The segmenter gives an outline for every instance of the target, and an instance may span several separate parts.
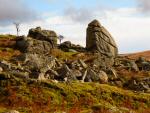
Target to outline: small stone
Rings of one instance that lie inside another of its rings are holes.
[[[108,83],[108,78],[107,74],[103,71],[100,71],[99,73],[100,83]]]
[[[79,59],[78,61],[83,68],[87,68],[88,67],[83,60]]]
[[[42,81],[47,79],[45,77],[44,74],[44,73],[40,73],[38,77],[38,80]]]

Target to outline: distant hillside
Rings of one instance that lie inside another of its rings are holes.
[[[150,61],[150,49],[149,51],[137,52],[138,53],[125,54],[125,56],[127,56],[132,59],[137,59],[139,57],[143,57]]]

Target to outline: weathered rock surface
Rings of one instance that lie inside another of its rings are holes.
[[[75,73],[65,64],[64,64],[60,70],[58,72],[60,76],[61,79],[67,81],[72,81],[77,80]]]
[[[79,45],[72,44],[70,41],[66,41],[62,43],[59,45],[59,47],[60,49],[67,52],[77,51],[78,52],[84,52],[85,50],[85,48]]]
[[[28,37],[22,36],[17,38],[16,47],[22,51],[24,53],[22,54],[16,58],[16,61],[22,62],[21,67],[23,67],[23,70],[29,72],[30,76],[30,78],[34,78],[40,80],[45,80],[48,78],[49,78],[47,74],[46,76],[46,72],[50,70],[50,69],[55,67],[56,63],[55,62],[55,58],[49,55],[48,55],[52,49],[57,47],[57,36],[55,32],[50,30],[43,30],[39,27],[37,27],[37,28],[29,30]]]
[[[43,30],[39,27],[35,28],[34,30],[34,28],[29,30],[28,37],[31,37],[35,39],[45,41],[43,40],[50,42],[53,48],[54,47],[57,45],[57,38],[58,38],[56,33],[54,31],[48,30]]]
[[[148,78],[144,78],[138,79],[139,78],[134,78],[128,81],[128,84],[127,84],[130,89],[137,91],[149,92],[150,90],[150,77],[146,77]]]
[[[29,53],[25,53],[23,54],[19,56],[18,55],[18,59],[21,61],[22,59],[23,63],[23,67],[24,66],[27,68],[25,69],[34,70],[39,70],[41,72],[45,72],[49,69],[47,68],[51,68],[55,66],[56,65],[55,60],[55,58],[51,56],[47,56],[40,54],[33,54]]]
[[[94,51],[96,50],[102,54],[109,56],[111,56],[116,57],[118,53],[118,49],[116,44],[113,38],[107,30],[96,20],[95,20],[90,23],[89,24],[87,30],[86,45],[87,50]]]
[[[21,50],[22,52],[26,53],[30,53],[45,54],[49,53],[52,48],[56,48],[57,44],[57,36],[55,32],[54,31],[46,30],[42,30],[40,29],[42,28],[38,27],[34,29],[30,29],[29,32],[28,37],[22,36],[18,37],[16,44],[17,48]]]
[[[93,70],[91,69],[89,69],[86,71],[85,72],[82,79],[83,80],[86,82],[93,82],[106,83],[108,82],[108,77],[106,73],[104,71],[100,71],[97,73]]]
[[[99,54],[105,57],[103,58],[114,58],[116,57],[118,53],[118,49],[116,44],[113,38],[107,30],[96,20],[92,21],[92,22],[88,24],[87,32],[86,41],[86,48],[89,52],[90,51],[101,53]],[[111,61],[110,61],[110,62],[114,63]]]
[[[150,71],[150,61],[147,61],[145,58],[141,57],[139,59],[138,58],[136,62],[137,64],[137,65],[140,70],[149,71]]]

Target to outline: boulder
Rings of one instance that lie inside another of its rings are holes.
[[[73,70],[72,71],[72,72],[75,77],[80,79],[81,77],[82,79],[82,75],[81,71],[77,70],[77,69]]]
[[[48,41],[51,45],[53,47],[57,46],[57,39],[58,39],[57,35],[54,31],[48,30],[42,30],[41,27],[36,27],[38,28],[33,28],[29,30],[28,37],[31,37],[35,39],[44,41]]]
[[[39,74],[40,73],[44,73],[44,74],[50,69],[55,68],[56,64],[55,60],[57,59],[51,56],[40,54],[24,53],[14,59],[17,61],[23,62],[20,64],[20,65],[23,70],[23,71],[27,72],[31,75],[30,78],[38,78]],[[35,72],[38,72],[38,74],[31,74]]]
[[[52,48],[56,48],[57,46],[57,38],[58,38],[55,32],[53,31],[47,30],[43,30],[39,27],[35,28],[34,30],[34,28],[29,30],[28,37],[22,36],[17,37],[16,46],[19,49],[23,52],[25,53],[29,53],[30,51],[30,53],[45,54],[49,53]]]
[[[59,45],[59,47],[60,49],[66,52],[84,52],[85,50],[85,48],[79,45],[72,44],[70,41],[66,41],[62,43]]]
[[[108,68],[106,71],[107,74],[109,79],[112,80],[114,80],[118,78],[118,75],[115,69],[111,68]]]
[[[81,67],[85,68],[89,67],[87,65],[83,60],[79,59],[78,61],[81,66]]]
[[[60,70],[58,70],[59,75],[61,80],[70,81],[78,80],[77,79],[75,73],[73,73],[73,72],[65,63]]]
[[[147,78],[131,78],[126,84],[126,86],[130,89],[137,91],[144,91],[145,92],[150,91],[150,77],[145,77]]]
[[[71,48],[72,45],[70,41],[66,41],[62,43],[58,46],[60,47],[58,48],[65,49],[63,50]]]
[[[130,69],[137,72],[138,70],[139,72],[139,69],[137,65],[134,61],[130,61]]]
[[[100,71],[98,74],[100,81],[100,83],[108,83],[108,77],[106,73],[104,71]]]
[[[139,57],[139,58],[136,62],[140,70],[149,71],[150,71],[150,61],[148,61],[144,58],[143,57]]]
[[[53,79],[51,80],[58,79],[59,78],[59,74],[57,73],[58,72],[52,69],[49,69],[46,73],[45,77],[49,79]]]
[[[97,20],[93,20],[92,22],[88,24],[87,32],[86,41],[86,49],[89,51],[96,52],[100,53],[100,56],[104,56],[104,58],[109,58],[108,61],[109,63],[109,59],[115,58],[118,54],[118,48],[113,38],[110,34]],[[111,60],[112,64],[114,63]]]
[[[34,39],[30,37],[25,37],[27,38],[23,37],[20,37],[20,40],[18,37],[16,44],[16,46],[21,52],[26,53],[31,53],[35,54],[33,53],[40,54],[46,54],[50,52],[50,51],[53,47],[53,45],[47,41],[43,40],[40,40]]]
[[[44,73],[39,73],[38,78],[37,79],[41,81],[47,80],[47,78],[46,78]]]
[[[107,83],[108,82],[108,78],[107,74],[103,71],[99,71],[97,74],[94,70],[91,69],[87,69],[89,70],[85,71],[84,76],[83,74],[82,81],[86,80],[84,81],[87,82],[94,82]]]

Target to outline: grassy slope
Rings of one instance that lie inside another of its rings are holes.
[[[150,108],[150,94],[140,93],[135,93],[131,91],[125,90],[113,86],[105,85],[107,84],[89,83],[77,83],[75,82],[70,84],[60,83],[55,83],[51,81],[47,82],[45,82],[28,84],[20,85],[16,87],[14,86],[5,87],[1,93],[0,94],[1,98],[0,99],[0,106],[5,110],[4,108],[9,109],[16,109],[24,113],[41,113],[42,111],[48,113],[52,113],[56,111],[59,113],[61,111],[65,111],[68,113],[89,113],[90,111],[94,111],[94,113],[112,113],[109,111],[113,111],[113,113],[119,113],[119,111],[124,111],[124,113],[128,113],[131,110],[136,112],[134,113],[149,113],[150,111],[149,106]]]

